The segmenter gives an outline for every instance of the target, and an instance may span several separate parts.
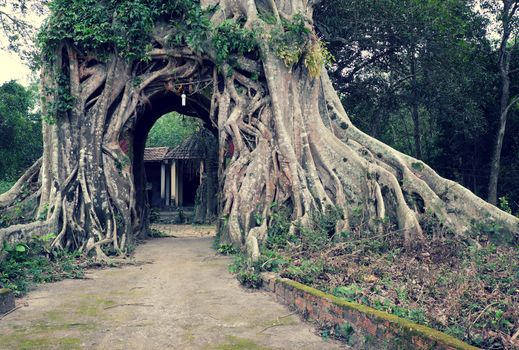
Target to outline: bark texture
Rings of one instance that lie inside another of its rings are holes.
[[[289,68],[268,45],[261,45],[259,59],[240,57],[232,70],[227,64],[218,64],[214,54],[198,54],[185,47],[168,49],[165,41],[169,28],[157,24],[151,43],[154,47],[147,62],[129,62],[114,55],[81,54],[69,43],[64,42],[55,53],[55,63],[42,76],[43,88],[53,87],[51,77],[56,70],[66,77],[67,87],[73,97],[72,109],[54,114],[55,122],[44,126],[44,158],[33,166],[12,191],[0,196],[0,211],[33,195],[38,197],[40,220],[0,229],[0,239],[14,240],[51,232],[56,232],[55,246],[81,249],[85,253],[93,251],[103,259],[107,250],[124,252],[128,241],[144,232],[147,219],[143,166],[143,150],[147,133],[157,118],[172,110],[201,118],[218,136],[218,206],[222,239],[245,248],[254,256],[266,236],[274,202],[291,209],[293,223],[309,224],[312,211],[324,211],[329,206],[342,209],[344,215],[337,225],[337,230],[351,230],[360,225],[375,232],[381,229],[382,222],[389,222],[401,232],[408,246],[425,238],[424,217],[433,217],[443,227],[461,235],[470,231],[474,220],[495,223],[515,237],[519,234],[518,219],[485,202],[457,183],[441,178],[430,168],[418,160],[398,152],[357,129],[348,118],[324,68],[318,77],[314,77],[301,61]],[[269,12],[276,18],[290,18],[297,13],[312,18],[312,3],[301,0],[241,1],[223,0],[211,20],[216,24],[229,18],[246,18],[245,27],[253,27],[258,21],[258,9]],[[24,182],[37,182],[37,189],[30,194],[19,190]],[[188,105],[182,108],[180,103],[181,90],[188,92]],[[207,0],[202,6],[212,5]]]

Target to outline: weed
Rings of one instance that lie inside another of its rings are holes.
[[[223,255],[232,255],[237,253],[237,251],[232,244],[219,244],[218,249],[217,247],[217,252]]]
[[[234,274],[235,274],[238,280],[244,287],[256,289],[261,287],[263,280],[260,274],[260,269],[258,264],[254,263],[243,254],[237,254],[229,267],[229,271]]]
[[[242,270],[238,272],[237,277],[237,278],[241,284],[245,287],[253,289],[258,289],[262,286],[263,282],[263,280],[260,274],[253,270],[249,269],[247,270]]]
[[[289,266],[283,271],[281,275],[285,277],[293,279],[301,283],[309,285],[317,281],[324,271],[324,265],[322,261],[303,260]]]
[[[349,343],[353,334],[354,334],[354,329],[350,323],[346,322],[345,322],[341,325],[336,325],[334,329],[334,336],[345,341],[347,343]]]

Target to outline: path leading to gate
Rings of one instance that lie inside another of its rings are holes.
[[[18,305],[26,305],[0,320],[0,349],[183,349],[238,349],[242,350],[277,349],[341,349],[340,345],[323,339],[317,335],[312,325],[303,322],[285,307],[275,302],[273,296],[266,292],[250,292],[241,288],[236,280],[227,270],[230,258],[217,255],[211,247],[212,237],[168,237],[150,240],[136,248],[135,258],[140,264],[102,270],[91,270],[86,280],[68,280],[39,287],[24,298],[18,301]]]

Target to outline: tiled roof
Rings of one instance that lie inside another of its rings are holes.
[[[199,159],[204,158],[205,154],[204,146],[202,142],[200,142],[198,138],[201,135],[194,134],[178,146],[174,148],[168,147],[157,147],[145,148],[144,153],[144,162],[152,162],[165,160],[178,159]]]
[[[153,147],[149,148],[145,148],[144,153],[144,161],[151,162],[156,161],[160,161],[165,159],[169,159],[171,158],[166,158],[167,153],[172,149],[168,147]]]
[[[204,146],[199,140],[200,135],[194,134],[183,142],[183,143],[169,151],[166,156],[166,159],[199,159],[204,158],[205,153]]]

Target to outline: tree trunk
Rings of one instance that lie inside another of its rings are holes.
[[[412,117],[414,129],[414,141],[415,157],[421,160],[422,156],[421,137],[420,119],[419,114],[418,85],[417,81],[416,60],[414,56],[411,59],[411,105]]]
[[[425,239],[421,223],[424,213],[434,216],[443,226],[461,235],[471,230],[474,219],[491,220],[513,234],[518,235],[518,219],[483,201],[458,184],[440,177],[425,164],[399,152],[365,134],[352,125],[323,67],[312,74],[301,59],[289,67],[269,45],[260,45],[258,58],[237,57],[234,67],[218,63],[214,53],[198,54],[186,47],[166,48],[164,29],[153,35],[154,47],[147,62],[129,62],[116,56],[81,56],[69,42],[63,42],[56,54],[53,66],[43,74],[44,92],[53,87],[52,72],[56,69],[67,78],[66,88],[74,98],[71,108],[53,113],[55,123],[44,125],[44,154],[39,173],[39,211],[44,220],[0,229],[0,239],[14,240],[55,231],[54,246],[76,248],[87,254],[93,250],[102,259],[107,251],[124,252],[128,242],[146,229],[146,201],[143,168],[143,153],[147,132],[157,118],[173,110],[198,117],[217,129],[219,141],[218,167],[220,232],[223,241],[229,241],[256,256],[268,232],[273,203],[290,208],[292,223],[308,224],[313,211],[323,211],[330,206],[341,209],[345,213],[336,230],[354,229],[359,211],[370,219],[365,228],[377,233],[382,220],[387,220],[400,230],[408,246]],[[273,26],[258,19],[257,6],[265,9],[265,3],[221,1],[219,9],[211,19],[214,25],[225,19],[246,18],[245,27],[259,26],[267,34]],[[300,0],[282,1],[269,1],[269,11],[276,17],[290,18],[299,12],[311,19],[311,4]],[[0,210],[11,205],[13,197],[23,200],[25,194],[19,192],[0,196]],[[178,86],[193,86],[186,107],[181,106]],[[316,36],[310,32],[307,50],[315,48]],[[210,86],[197,88],[200,81],[211,81]]]
[[[500,96],[500,111],[498,129],[491,161],[488,189],[488,194],[487,201],[495,206],[497,203],[497,194],[500,166],[501,154],[506,127],[508,112],[511,106],[510,101],[510,61],[512,52],[512,48],[508,47],[508,44],[512,29],[512,23],[514,14],[517,9],[512,7],[513,1],[503,0],[502,19],[503,33],[502,31],[499,53],[499,62],[498,66],[499,70],[501,83]]]

